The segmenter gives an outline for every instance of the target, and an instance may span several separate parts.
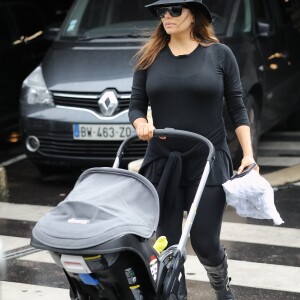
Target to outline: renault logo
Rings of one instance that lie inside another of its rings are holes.
[[[99,107],[101,112],[104,116],[112,116],[118,105],[118,101],[115,92],[112,90],[108,91],[105,91],[101,96],[98,102]]]

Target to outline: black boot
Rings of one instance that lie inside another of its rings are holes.
[[[214,290],[217,297],[216,299],[219,300],[233,300],[235,299],[230,288],[230,282],[231,278],[228,278],[228,272],[227,255],[225,251],[225,255],[223,260],[221,264],[217,266],[208,266],[204,265],[204,266],[206,270],[211,284]]]

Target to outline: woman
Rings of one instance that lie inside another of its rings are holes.
[[[157,188],[161,203],[161,213],[157,236],[166,235],[170,245],[178,243],[181,235],[183,212],[190,209],[201,175],[205,159],[205,152],[202,146],[187,140],[167,138],[152,138],[155,128],[172,128],[196,132],[206,137],[215,145],[216,157],[200,202],[196,217],[190,235],[192,246],[197,256],[207,271],[209,279],[218,299],[234,299],[229,283],[226,254],[220,243],[220,231],[226,200],[222,185],[232,174],[232,167],[222,115],[223,99],[225,99],[227,108],[243,151],[243,158],[238,173],[242,172],[245,168],[254,162],[248,117],[242,98],[242,90],[237,63],[230,49],[219,42],[214,33],[211,14],[206,6],[199,0],[160,0],[146,6],[160,18],[160,22],[148,41],[137,54],[138,60],[133,80],[129,117],[140,139],[150,141],[140,173],[147,177]],[[180,282],[179,299],[188,299],[184,280]],[[149,101],[152,109],[153,125],[146,118]]]

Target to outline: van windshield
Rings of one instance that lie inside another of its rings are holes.
[[[89,40],[105,38],[146,37],[158,23],[158,19],[148,10],[144,6],[154,1],[146,0],[77,0],[69,14],[61,33],[61,39],[70,39]],[[214,27],[217,35],[224,35],[227,29],[231,14],[232,8],[236,2],[240,2],[240,0],[207,0],[203,2],[209,7],[213,14],[214,20]]]

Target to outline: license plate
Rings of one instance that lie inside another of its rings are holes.
[[[73,138],[77,140],[93,140],[112,141],[123,140],[127,137],[130,136],[134,129],[130,124],[109,124],[105,125],[91,124],[73,124]]]

